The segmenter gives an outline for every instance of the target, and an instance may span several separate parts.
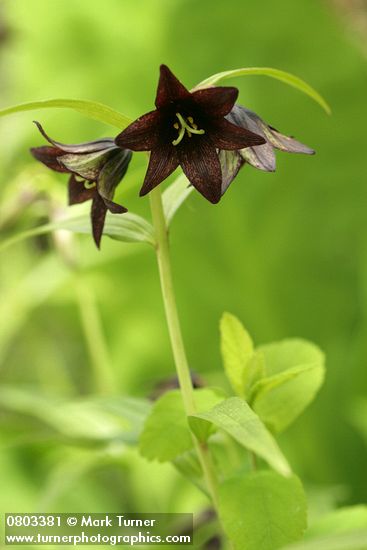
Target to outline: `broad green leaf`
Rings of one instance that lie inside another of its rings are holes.
[[[332,112],[329,106],[322,96],[313,88],[303,80],[296,76],[290,73],[277,69],[265,67],[253,67],[251,68],[242,68],[221,72],[211,76],[198,84],[195,89],[213,86],[222,80],[243,76],[266,76],[276,79],[297,89],[310,97],[324,109],[329,114]]]
[[[6,116],[20,112],[42,109],[49,108],[56,108],[71,109],[87,117],[110,125],[122,130],[128,126],[132,121],[131,119],[115,110],[103,104],[94,101],[71,99],[51,99],[20,104],[0,110],[0,117]]]
[[[233,315],[229,313],[224,313],[220,322],[221,344],[221,352],[226,374],[235,392],[241,396],[247,396],[253,383],[262,376],[263,365],[261,359],[258,355],[254,358],[254,349],[252,339],[239,320]]]
[[[302,539],[307,523],[307,508],[306,499],[300,480],[295,476],[285,478],[271,471],[253,472],[245,477],[232,478],[223,483],[219,489],[219,512],[225,532],[233,543],[234,550],[276,550],[282,548],[286,544]]]
[[[123,397],[106,399],[100,398],[89,398],[74,400],[66,400],[62,398],[53,398],[33,392],[4,385],[0,390],[0,407],[9,411],[24,414],[39,420],[53,429],[61,435],[72,440],[82,440],[104,442],[116,440],[128,443],[136,443],[144,421],[150,410],[150,404],[144,400]]]
[[[281,550],[367,550],[367,529],[359,530],[348,533],[343,533],[334,535],[318,537],[314,539],[304,541],[296,544],[288,545]]]
[[[276,471],[285,476],[290,475],[291,471],[290,467],[272,435],[268,431],[257,415],[253,411],[243,399],[236,397],[232,397],[221,402],[208,411],[199,413],[189,417],[190,425],[195,434],[200,438],[203,429],[201,423],[206,422],[226,432],[247,449],[255,453],[265,460]]]
[[[177,211],[189,196],[194,188],[187,179],[185,175],[181,174],[164,192],[162,196],[163,206],[165,216],[168,227]]]
[[[106,218],[103,234],[108,236],[112,239],[130,243],[137,242],[145,242],[154,245],[154,232],[151,224],[141,217],[131,213],[119,214],[112,214],[108,212]],[[32,237],[53,232],[59,230],[66,230],[77,233],[87,234],[91,234],[91,223],[89,214],[84,214],[79,216],[67,218],[59,221],[43,225],[27,231],[22,232],[3,242],[0,246],[0,252],[12,245]]]
[[[367,505],[358,505],[337,509],[327,514],[319,519],[307,530],[306,539],[313,539],[320,536],[327,536],[340,533],[351,532],[364,529],[367,530]]]
[[[151,413],[147,419],[140,440],[140,450],[142,455],[150,460],[157,460],[161,462],[172,460],[193,447],[193,441],[183,403],[180,390],[174,390],[166,393],[155,403]],[[223,399],[223,395],[212,389],[207,388],[195,390],[194,394],[196,406],[199,411],[210,408]]]
[[[324,355],[318,347],[304,340],[298,339],[291,339],[262,346],[258,349],[264,355],[266,376],[256,383],[251,394],[251,405],[262,420],[271,430],[279,432],[288,427],[311,402],[314,398],[324,379]]]

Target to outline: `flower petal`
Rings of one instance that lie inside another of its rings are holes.
[[[100,244],[106,217],[107,211],[107,207],[102,199],[97,192],[94,198],[92,204],[91,212],[92,230],[94,240],[98,248],[100,248]]]
[[[115,144],[113,138],[106,138],[89,142],[86,142],[78,144],[68,145],[54,140],[48,136],[40,123],[36,121],[34,121],[40,132],[49,143],[58,148],[63,152],[68,153],[74,153],[78,154],[83,153],[90,153],[107,149],[115,147]]]
[[[63,154],[63,151],[55,147],[45,146],[37,147],[29,149],[35,159],[41,162],[49,168],[55,171],[65,173],[69,172],[66,168],[59,163],[58,157]]]
[[[283,151],[291,153],[301,153],[311,155],[315,154],[315,151],[307,146],[296,140],[291,137],[282,134],[270,126],[266,126],[265,135],[269,142],[276,148]]]
[[[144,196],[170,175],[177,167],[179,163],[175,147],[170,144],[163,144],[151,152],[149,163],[144,182],[140,192],[140,196]]]
[[[177,79],[166,65],[162,64],[160,67],[160,76],[157,91],[156,97],[155,104],[157,108],[161,108],[167,106],[172,102],[181,100],[189,98],[191,95],[184,85]]]
[[[227,120],[223,118],[210,122],[210,126],[208,130],[211,139],[216,147],[220,149],[231,150],[240,149],[251,146],[263,145],[266,141],[264,137],[231,123]]]
[[[219,160],[221,165],[222,175],[222,181],[221,194],[223,195],[229,186],[237,175],[240,169],[245,162],[241,156],[238,151],[230,151],[221,150],[219,153]]]
[[[82,154],[77,154],[67,153],[58,158],[60,164],[65,167],[67,171],[72,172],[89,181],[96,181],[103,167],[108,161],[110,157],[121,150],[116,146],[112,149]]]
[[[224,116],[228,114],[233,107],[238,96],[238,89],[233,87],[213,87],[211,88],[201,89],[194,92],[192,96],[196,103],[205,110],[208,114],[218,116]]]
[[[183,170],[188,179],[201,194],[208,200],[213,203],[218,203],[221,197],[222,179],[222,174],[221,167],[216,149],[211,141],[203,136],[193,136],[191,140],[186,139],[182,145],[177,147],[177,153]]]
[[[73,173],[69,179],[68,185],[69,205],[77,204],[82,203],[93,198],[96,193],[96,187],[86,188],[83,181],[78,181]]]
[[[153,149],[157,144],[160,138],[162,122],[162,115],[157,111],[152,111],[140,117],[131,124],[116,137],[115,142],[117,146],[135,151],[145,151]]]

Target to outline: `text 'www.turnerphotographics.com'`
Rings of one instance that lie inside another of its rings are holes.
[[[84,545],[123,545],[128,546],[151,545],[193,545],[193,514],[124,514],[120,513],[94,514],[85,513],[35,514],[9,514],[5,514],[5,545],[69,545],[73,546]]]

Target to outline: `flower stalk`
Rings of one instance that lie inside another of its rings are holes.
[[[180,326],[172,278],[169,249],[168,230],[164,214],[160,189],[156,188],[149,194],[153,225],[156,235],[156,252],[160,278],[162,294],[168,328],[174,360],[186,415],[190,416],[196,412],[194,397],[194,391]],[[203,472],[207,488],[215,508],[218,509],[217,479],[210,453],[206,444],[201,442],[193,435],[194,443]]]

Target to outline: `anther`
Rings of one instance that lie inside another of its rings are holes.
[[[183,116],[179,113],[175,113],[180,123],[174,123],[174,128],[180,131],[177,139],[173,140],[172,143],[175,146],[179,144],[183,139],[186,132],[187,132],[189,138],[191,138],[193,134],[201,135],[205,133],[205,130],[199,130],[197,125],[194,123],[194,119],[190,116],[185,120]]]
[[[93,188],[96,186],[96,182],[84,181],[84,188],[88,190],[88,189],[92,189]]]

